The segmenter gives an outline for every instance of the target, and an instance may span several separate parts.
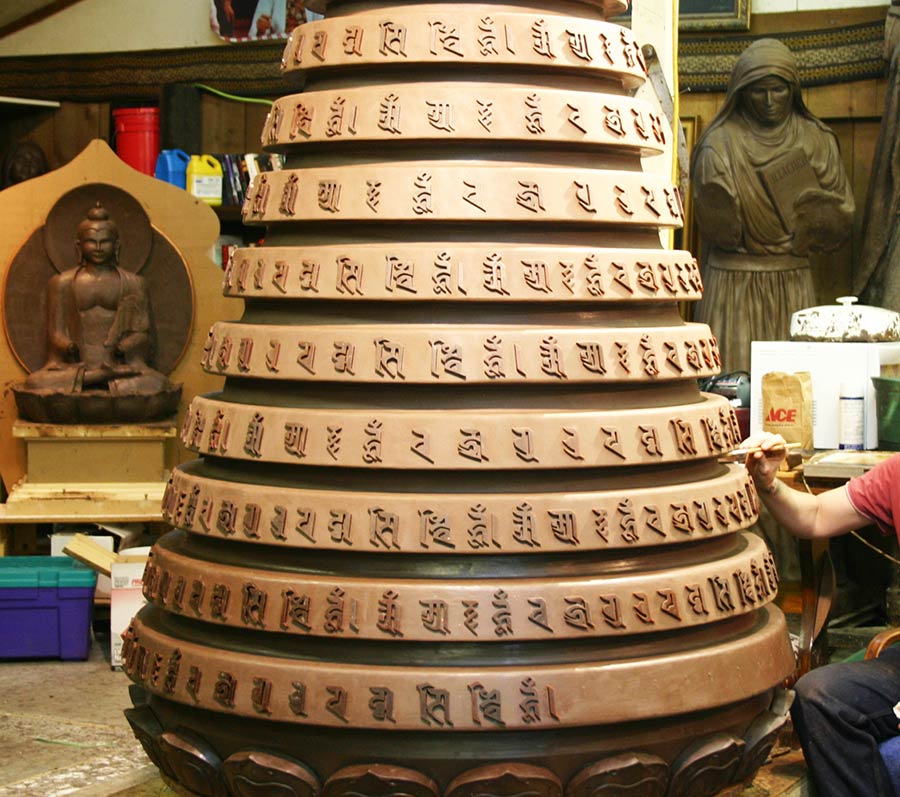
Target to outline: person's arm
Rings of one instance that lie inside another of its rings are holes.
[[[751,437],[742,443],[742,448],[760,448],[747,455],[745,464],[760,497],[778,524],[796,536],[809,539],[836,536],[866,525],[871,522],[854,508],[848,496],[846,486],[842,486],[817,495],[792,489],[783,484],[777,477],[777,472],[786,452],[784,439],[779,435],[762,433]]]

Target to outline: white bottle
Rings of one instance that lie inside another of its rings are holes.
[[[841,383],[839,399],[839,449],[860,450],[864,448],[864,397],[862,388],[851,383]]]

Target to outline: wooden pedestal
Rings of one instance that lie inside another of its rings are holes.
[[[13,436],[25,442],[27,462],[25,478],[15,484],[4,505],[0,505],[0,519],[8,523],[60,522],[72,520],[134,522],[161,520],[161,501],[168,475],[166,467],[166,446],[177,435],[173,420],[152,423],[116,425],[69,425],[43,424],[17,420],[13,426]]]

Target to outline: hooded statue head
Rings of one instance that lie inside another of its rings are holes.
[[[698,147],[712,131],[719,127],[741,108],[741,102],[744,90],[766,77],[778,77],[790,87],[792,94],[791,104],[793,112],[812,121],[823,130],[828,130],[806,107],[802,97],[799,70],[795,56],[780,40],[765,38],[752,42],[741,54],[734,65],[723,104],[698,141]]]

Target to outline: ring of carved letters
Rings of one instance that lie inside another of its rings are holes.
[[[652,173],[516,163],[487,163],[481,160],[447,163],[440,161],[381,162],[358,165],[323,166],[262,172],[254,178],[242,208],[243,221],[251,225],[295,221],[411,222],[415,221],[477,223],[550,223],[629,227],[680,227],[683,222],[682,197],[668,178]]]
[[[760,537],[744,534],[740,548],[711,562],[668,567],[661,572],[539,578],[421,579],[302,574],[302,578],[258,566],[251,569],[200,560],[169,549],[170,539],[155,547],[144,574],[144,597],[171,613],[211,623],[285,634],[389,641],[494,642],[597,637],[657,633],[710,623],[753,611],[772,600],[779,586],[774,561]]]
[[[732,533],[755,524],[760,506],[753,486],[742,465],[729,465],[725,472],[712,479],[692,481],[689,497],[683,484],[592,491],[448,493],[370,492],[271,486],[209,478],[183,466],[172,474],[161,503],[165,522],[200,535],[293,548],[358,551],[367,553],[492,554],[596,551],[671,545]]]
[[[368,243],[363,244],[274,246],[235,249],[224,276],[224,294],[233,297],[357,301],[367,300],[459,302],[472,301],[498,303],[516,302],[663,303],[698,300],[703,296],[699,265],[688,251],[653,249],[618,249],[569,245],[483,244],[452,242],[429,244],[400,242],[388,244]]]
[[[184,417],[182,440],[189,449],[205,454],[249,461],[371,468],[448,468],[458,470],[572,468],[682,462],[720,456],[733,449],[742,438],[734,411],[726,397],[705,393],[697,403],[637,409],[604,410],[478,409],[444,409],[439,412],[419,409],[329,409],[238,404],[206,396],[195,397]]]
[[[468,731],[546,729],[598,724],[595,702],[582,699],[584,694],[604,695],[602,723],[611,724],[665,716],[671,712],[671,695],[678,694],[679,709],[687,714],[747,699],[747,695],[763,694],[793,670],[794,663],[783,614],[764,605],[758,622],[750,620],[745,633],[691,650],[642,657],[640,671],[634,675],[633,689],[652,682],[653,690],[642,690],[642,701],[634,701],[631,689],[623,689],[620,667],[609,661],[555,664],[460,667],[381,666],[373,662],[354,664],[312,661],[213,648],[160,631],[146,622],[146,611],[134,619],[124,636],[123,657],[125,671],[132,680],[168,700],[233,716],[314,725],[392,730]],[[694,688],[698,681],[706,682],[710,672],[732,672],[735,660],[753,664],[741,670],[741,678],[718,678],[715,690]],[[249,673],[238,680],[235,673]]]
[[[394,8],[388,13],[378,11],[355,13],[351,21],[340,17],[313,21],[297,28],[287,42],[281,68],[289,77],[294,73],[309,76],[318,71],[340,67],[402,66],[403,70],[415,70],[428,65],[468,67],[493,67],[509,65],[537,68],[548,74],[574,74],[605,79],[628,90],[635,89],[647,79],[647,64],[631,30],[618,25],[594,19],[557,14],[550,11],[535,12],[495,10],[474,15],[470,4],[441,3],[438,9]]]
[[[531,325],[442,323],[416,324],[288,325],[218,322],[211,327],[202,366],[211,373],[278,380],[425,383],[521,383],[636,382],[703,379],[720,372],[718,345],[707,325],[690,323],[676,326],[646,327],[642,330],[569,326],[550,331]],[[396,362],[396,368],[386,366],[387,357]]]
[[[624,13],[628,10],[629,4],[629,0],[574,0],[574,2],[578,2],[591,7],[601,14],[604,20]],[[314,11],[324,14],[332,0],[307,0],[305,6]]]
[[[535,142],[589,146],[653,156],[665,151],[668,123],[644,100],[628,96],[571,89],[520,87],[488,82],[468,83],[446,81],[426,84],[400,83],[379,86],[375,97],[373,87],[314,91],[282,97],[273,104],[262,134],[262,143],[270,150],[303,151],[295,147],[302,144],[407,140],[478,143]]]

